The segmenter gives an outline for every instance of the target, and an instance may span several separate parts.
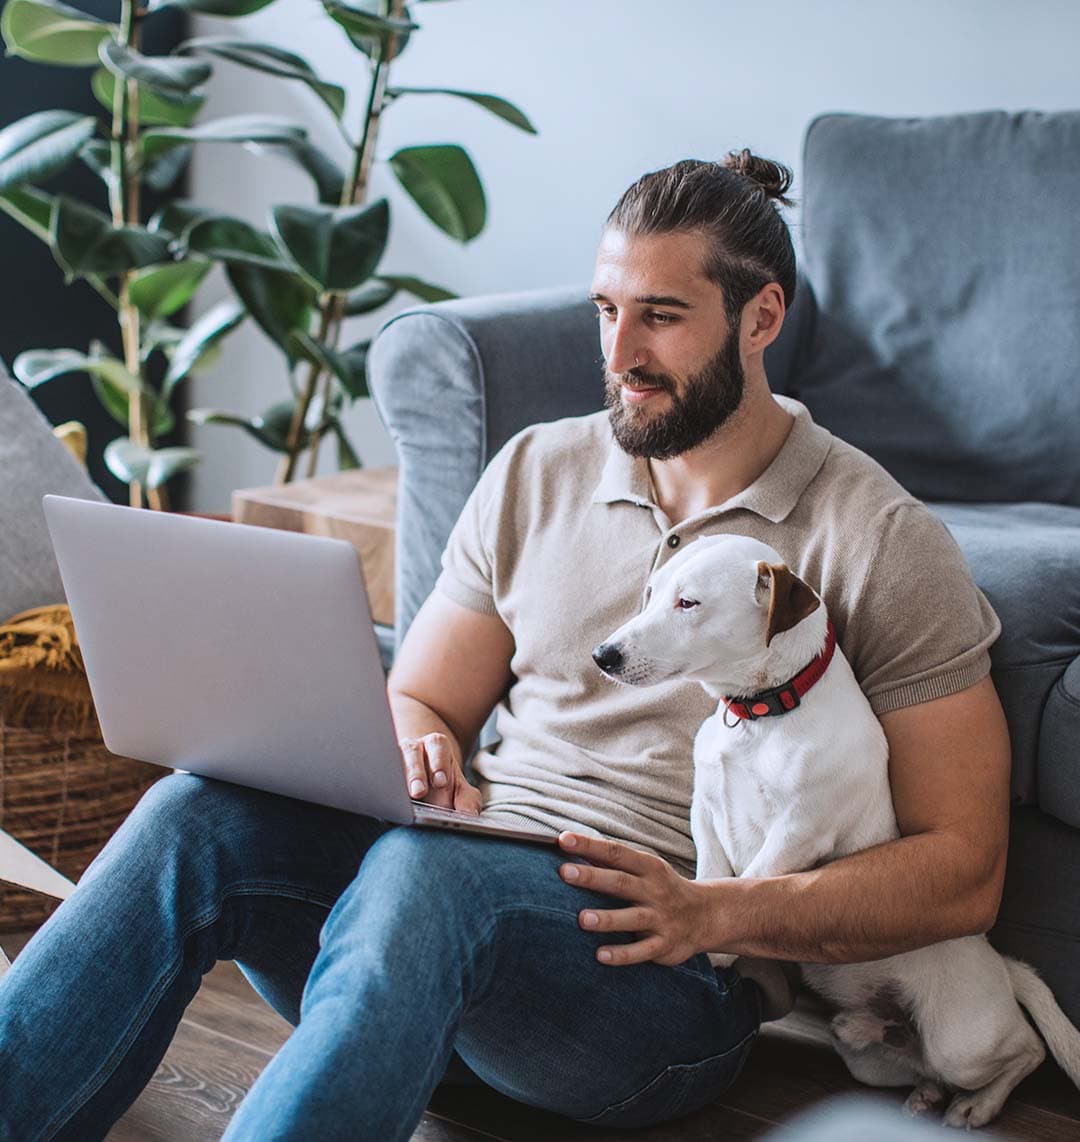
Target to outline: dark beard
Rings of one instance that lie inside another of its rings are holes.
[[[733,330],[716,355],[696,374],[690,377],[682,395],[676,394],[676,386],[670,375],[651,374],[638,367],[620,375],[611,374],[605,368],[605,403],[615,441],[628,455],[665,460],[677,456],[705,442],[728,420],[742,401],[745,379],[739,355],[737,336]],[[671,395],[671,407],[661,416],[623,403],[619,389],[624,379],[662,389]]]

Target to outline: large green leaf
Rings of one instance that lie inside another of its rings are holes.
[[[139,172],[140,180],[153,191],[163,194],[169,191],[185,172],[191,160],[194,150],[193,145],[186,145],[169,151],[142,168]]]
[[[465,99],[480,105],[505,121],[530,134],[538,134],[535,127],[524,113],[518,107],[506,100],[489,94],[472,92],[456,89],[410,87],[395,87],[387,89],[387,96],[393,99],[405,94],[445,94]]]
[[[281,144],[260,144],[255,147],[256,152],[264,150],[282,156],[300,167],[311,176],[315,184],[320,203],[335,206],[342,200],[345,175],[341,168],[327,155],[308,140],[300,139]]]
[[[241,17],[260,10],[269,4],[273,0],[150,0],[146,9],[152,13],[168,6],[220,17]]]
[[[78,153],[83,144],[95,134],[97,120],[92,116],[81,116],[68,111],[48,110],[34,113],[12,123],[0,131],[0,192],[16,188],[23,184],[43,181],[67,166]]]
[[[152,128],[142,133],[140,145],[144,158],[151,159],[173,147],[195,142],[260,143],[285,143],[306,138],[306,130],[301,125],[269,116],[240,115],[222,118],[189,128]]]
[[[197,424],[216,424],[237,426],[243,429],[256,440],[276,452],[286,452],[288,435],[295,409],[295,400],[289,399],[272,405],[260,415],[250,418],[223,410],[202,408],[190,410],[187,415],[188,420]],[[300,446],[305,448],[310,434],[302,428]]]
[[[143,385],[140,379],[129,372],[122,362],[95,344],[93,353],[88,355],[69,349],[27,351],[18,355],[13,363],[13,373],[27,388],[34,388],[61,376],[76,373],[89,375],[94,389],[103,407],[122,427],[129,424],[129,403],[135,394],[142,393],[147,403],[155,434],[162,435],[172,430],[175,422],[167,404],[152,390]]]
[[[321,343],[303,331],[295,330],[290,337],[296,348],[297,355],[316,364],[322,369],[333,373],[349,396],[355,399],[369,395],[366,377],[366,360],[370,341],[362,341],[341,353]]]
[[[196,222],[203,219],[217,217],[213,211],[185,200],[175,200],[164,205],[149,219],[147,226],[150,231],[168,234],[179,238]]]
[[[73,349],[55,349],[51,350],[30,350],[19,354],[13,363],[12,370],[17,379],[30,389],[63,375],[74,372],[95,372],[108,376],[111,382],[127,392],[139,392],[142,387],[141,382],[128,371],[120,360],[110,357],[93,358]]]
[[[356,316],[371,312],[388,303],[398,292],[396,287],[379,278],[374,278],[348,293],[345,299],[344,312],[345,316]]]
[[[55,197],[30,186],[0,194],[0,209],[45,243],[51,245],[50,222]],[[98,276],[89,273],[85,279],[115,310],[119,311],[119,300]]]
[[[65,196],[59,194],[54,201],[50,222],[51,243],[54,255],[69,282],[76,277],[94,274],[115,274],[170,260],[167,238],[140,227],[114,228],[109,218],[97,211]]]
[[[331,207],[277,206],[271,212],[273,233],[278,244],[305,276],[320,290],[337,292],[352,289],[371,276],[385,248],[389,227],[389,207],[386,199],[379,199],[365,206]]]
[[[412,276],[388,275],[379,275],[379,280],[430,303],[458,298],[457,294],[444,288]]]
[[[344,312],[346,316],[356,316],[371,312],[388,303],[400,291],[408,292],[424,301],[433,302],[457,298],[456,294],[439,286],[425,282],[415,277],[395,275],[377,275],[346,295]]]
[[[7,0],[0,21],[0,31],[7,46],[8,54],[39,62],[71,66],[85,66],[98,64],[98,46],[102,40],[119,35],[119,28],[56,0]]]
[[[191,260],[150,267],[133,275],[129,283],[129,292],[131,300],[144,316],[151,320],[168,316],[176,312],[190,300],[212,266],[209,260]]]
[[[196,253],[225,262],[278,270],[290,270],[270,236],[241,220],[222,216],[212,216],[195,220],[184,231],[177,245],[178,250],[187,253]]]
[[[295,358],[295,351],[288,337],[293,330],[308,328],[316,298],[315,292],[306,281],[293,271],[276,271],[231,262],[225,271],[235,293],[258,324],[285,353],[291,364]]]
[[[185,447],[172,447],[161,449],[148,449],[136,444],[127,437],[121,437],[111,442],[104,451],[104,460],[111,473],[126,484],[137,482],[149,488],[157,488],[178,473],[194,466],[202,458],[197,450]]]
[[[323,101],[335,116],[340,119],[344,111],[346,96],[344,88],[320,79],[307,61],[300,56],[273,45],[241,39],[231,39],[224,37],[198,37],[184,42],[175,49],[176,54],[207,54],[272,75],[299,80],[309,86]]]
[[[345,29],[354,45],[369,56],[381,55],[386,57],[393,43],[395,56],[400,56],[407,46],[411,32],[419,28],[409,19],[407,10],[403,19],[391,19],[382,14],[383,6],[380,0],[352,0],[351,4],[339,0],[323,0],[323,7],[333,20]]]
[[[129,79],[163,94],[172,95],[188,94],[208,80],[212,73],[212,67],[204,62],[167,56],[149,57],[116,40],[103,40],[99,47],[99,59],[111,73],[120,78]]]
[[[50,242],[49,225],[54,197],[33,188],[28,187],[0,194],[0,209],[22,225],[42,241]]]
[[[199,94],[165,95],[147,87],[139,86],[139,120],[143,125],[190,126],[205,103],[205,96]],[[99,68],[91,77],[91,86],[94,96],[102,106],[112,112],[116,78],[107,68]]]
[[[246,315],[245,308],[233,299],[229,299],[214,306],[200,317],[187,331],[173,349],[168,370],[162,388],[163,397],[167,400],[177,384],[197,369],[205,362],[209,350],[240,324]]]
[[[486,219],[486,206],[483,188],[473,162],[462,147],[451,144],[411,147],[398,150],[390,159],[391,168],[404,188],[428,217],[447,234],[463,242],[473,239],[483,230]]]
[[[103,139],[92,138],[86,141],[79,152],[79,157],[91,171],[98,175],[107,187],[111,186],[114,177],[111,166],[111,150],[110,143]]]

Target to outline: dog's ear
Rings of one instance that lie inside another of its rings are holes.
[[[758,591],[769,590],[768,623],[766,637],[766,646],[770,645],[774,636],[792,628],[820,606],[820,601],[810,587],[783,564],[770,564],[761,560],[757,565]]]

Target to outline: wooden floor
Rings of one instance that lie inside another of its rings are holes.
[[[837,1092],[861,1091],[827,1043],[824,1020],[812,1000],[806,1000],[787,1019],[765,1026],[740,1080],[712,1106],[670,1124],[635,1132],[603,1131],[579,1126],[558,1116],[532,1110],[484,1088],[441,1087],[413,1137],[413,1142],[605,1142],[738,1142],[759,1137]],[[253,992],[234,964],[225,962],[215,966],[189,1008],[163,1064],[133,1107],[109,1135],[109,1142],[202,1142],[220,1138],[237,1106],[267,1062],[287,1038],[292,1029]],[[1018,1087],[998,1121],[982,1132],[985,1137],[1023,1142],[1080,1142],[1080,1095],[1053,1063],[1047,1063]],[[9,954],[19,951],[30,934],[3,939]],[[905,1093],[877,1092],[899,1109]]]

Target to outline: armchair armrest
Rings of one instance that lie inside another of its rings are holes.
[[[397,447],[399,467],[398,510],[395,550],[395,642],[396,646],[437,580],[444,545],[467,497],[490,458],[513,434],[532,423],[592,412],[602,407],[601,359],[594,308],[582,286],[450,301],[408,310],[387,322],[374,341],[368,359],[369,386],[378,412]]]

